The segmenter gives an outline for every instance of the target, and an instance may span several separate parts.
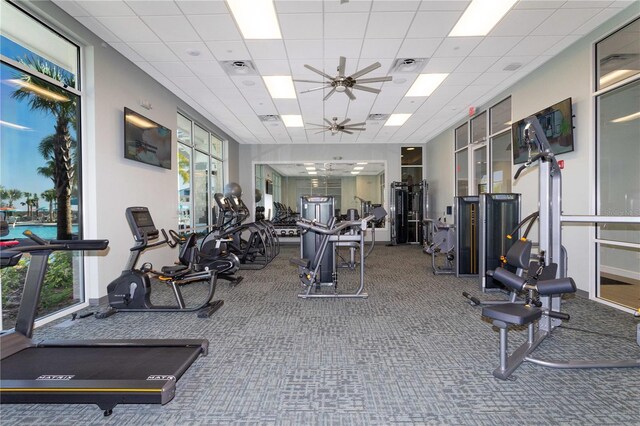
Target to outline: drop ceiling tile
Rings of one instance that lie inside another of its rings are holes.
[[[253,61],[253,62],[261,76],[291,75],[291,72],[288,60],[275,60],[261,59],[257,59]]]
[[[499,57],[466,57],[455,70],[455,72],[484,72],[496,62],[501,58]]]
[[[152,42],[160,40],[154,33],[141,19],[136,16],[120,16],[116,17],[102,17],[98,19],[108,30],[117,35],[120,40],[127,42]]]
[[[402,39],[367,39],[364,40],[360,56],[366,58],[396,58],[399,48],[403,41]]]
[[[185,63],[193,73],[202,79],[213,77],[222,77],[227,76],[225,72],[217,61],[193,61],[189,62],[185,62]]]
[[[413,113],[421,106],[425,99],[420,100],[413,98],[403,98],[396,106],[394,110],[395,113]]]
[[[470,56],[501,56],[506,54],[518,43],[524,38],[520,36],[515,36],[513,37],[486,37],[470,54]]]
[[[74,18],[77,20],[95,34],[103,40],[107,42],[119,42],[120,40],[117,36],[96,19],[97,18],[82,16]]]
[[[567,35],[581,26],[598,13],[598,9],[560,9],[555,12],[531,33],[533,35]]]
[[[552,15],[554,11],[553,9],[527,10],[518,9],[511,9],[505,16],[494,28],[489,35],[494,37],[503,36],[523,36],[527,35]]]
[[[376,12],[387,11],[416,11],[420,5],[421,1],[417,0],[374,0],[372,7],[372,11]]]
[[[514,5],[513,9],[556,9],[561,7],[567,1],[563,0],[521,0]]]
[[[276,10],[278,14],[287,14],[294,13],[292,14],[307,13],[323,13],[323,3],[320,1],[311,1],[289,0],[275,0],[274,3]]]
[[[251,105],[256,115],[274,115],[279,114],[275,106],[271,100],[262,100],[257,102],[252,102]]]
[[[563,10],[564,9],[589,8],[595,8],[600,9],[608,7],[612,2],[611,0],[597,1],[599,0],[569,0],[562,5]]]
[[[592,31],[600,25],[620,12],[620,10],[612,8],[610,9],[605,9],[601,11],[588,21],[575,30],[574,30],[572,34],[577,35],[585,35]],[[640,10],[640,7],[637,9]]]
[[[211,53],[206,45],[201,42],[167,42],[166,45],[182,60],[186,62],[208,62],[215,61],[215,57]],[[194,55],[197,51],[200,54]]]
[[[437,11],[435,12],[418,12],[407,34],[407,38],[422,38],[447,37],[449,33],[463,12],[453,11]]]
[[[440,87],[445,86],[453,86],[468,85],[474,82],[478,77],[482,74],[478,72],[467,72],[469,73],[458,72],[449,74],[446,78],[442,83]]]
[[[370,14],[365,37],[378,39],[389,38],[404,38],[415,14],[414,12],[375,12]]]
[[[400,58],[427,58],[432,56],[445,38],[418,38],[412,39],[406,38],[403,42],[398,52],[397,57]]]
[[[346,3],[343,3],[331,1],[323,2],[324,10],[325,13],[343,13],[347,14],[353,12],[369,12],[371,9],[371,0],[358,0],[354,1],[350,1]]]
[[[289,60],[291,68],[292,76],[295,78],[316,80],[314,79],[322,79],[321,76],[308,69],[303,66],[306,64],[308,64],[316,68],[322,70],[323,66],[323,59],[319,58],[313,58],[309,59],[293,59]],[[335,65],[331,67],[335,70]]]
[[[324,57],[332,62],[330,69],[335,70],[338,65],[339,57],[342,56],[349,58],[359,58],[361,49],[363,43],[363,39],[346,39],[340,40],[332,39],[330,40],[325,40],[324,45]],[[347,69],[351,68],[350,67],[349,61],[347,61]],[[353,66],[353,61],[350,62]],[[333,75],[333,72],[328,73]],[[312,64],[310,65],[318,67]]]
[[[474,85],[489,86],[495,86],[499,84],[505,80],[513,75],[513,72],[505,71],[500,71],[498,72],[485,72],[473,82]]]
[[[562,40],[563,36],[557,36],[550,35],[546,36],[530,36],[525,38],[507,53],[510,55],[531,56],[544,54],[553,46]]]
[[[182,11],[178,7],[173,1],[164,1],[142,0],[135,0],[133,1],[126,1],[127,5],[139,16],[159,15],[181,15]]]
[[[196,92],[200,91],[205,92],[207,91],[207,88],[201,80],[194,76],[189,77],[172,77],[170,80],[177,86],[183,90],[187,92],[193,91]]]
[[[82,16],[85,17],[91,14],[83,8],[78,3],[74,1],[62,0],[56,0],[53,2],[71,16],[75,18]]]
[[[282,40],[247,40],[245,43],[253,59],[257,60],[260,59],[283,60],[287,59],[286,51]]]
[[[205,43],[216,59],[220,61],[229,60],[246,60],[252,57],[242,41],[210,41]]]
[[[365,33],[368,17],[368,13],[333,13],[329,15],[326,15],[324,21],[324,35],[325,39],[344,39],[363,38]],[[352,2],[351,4],[361,2]]]
[[[283,38],[288,40],[317,39],[321,39],[323,36],[323,14],[285,14],[278,17]]]
[[[454,71],[465,58],[459,57],[449,57],[447,58],[431,58],[423,70],[424,73],[450,73]],[[472,71],[467,72],[474,72],[474,70],[470,70]],[[463,71],[457,71],[460,72],[465,72]]]
[[[289,115],[293,114],[297,115],[301,114],[299,105],[297,99],[273,99],[273,102],[277,109],[280,115]]]
[[[242,37],[231,15],[225,14],[210,14],[208,15],[189,15],[187,18],[202,40],[205,41],[242,40]]]
[[[432,57],[465,57],[469,55],[483,39],[483,37],[453,37],[444,39]]]
[[[225,76],[220,76],[216,77],[212,77],[204,79],[203,80],[206,86],[211,89],[215,93],[221,93],[227,91],[231,91],[236,94],[240,94],[234,84],[229,77]]]
[[[193,41],[200,41],[200,38],[187,19],[183,16],[146,16],[141,18],[163,41],[170,42]]]
[[[378,61],[381,65],[380,67],[362,76],[361,78],[369,78],[374,77],[385,76],[389,75],[389,71],[394,60],[393,58],[369,58],[363,57],[358,60],[356,70],[349,66],[349,62],[347,62],[347,70],[348,74],[352,74],[358,70],[358,71]]]
[[[148,61],[152,62],[169,61],[177,61],[178,59],[170,49],[163,43],[129,43],[129,46],[135,51],[143,58]]]
[[[551,55],[555,55],[559,53],[577,41],[582,37],[578,35],[570,35],[565,37],[560,41],[556,44],[551,47],[544,52],[544,55],[550,56]]]
[[[78,1],[76,2],[80,7],[88,12],[91,16],[98,17],[132,16],[136,16],[134,12],[125,2],[117,0],[95,1],[90,0],[88,1]]]
[[[169,78],[176,77],[194,77],[193,73],[183,62],[177,61],[170,62],[151,62],[151,64],[164,75]]]
[[[293,59],[320,58],[323,56],[323,42],[321,39],[311,40],[289,40],[285,39],[284,41],[288,58]]]
[[[195,0],[191,1],[187,0],[180,0],[175,2],[185,15],[217,14],[223,14],[230,13],[224,1],[209,1]]]
[[[141,62],[145,60],[126,43],[110,43],[111,48],[112,47],[128,59],[133,62]]]

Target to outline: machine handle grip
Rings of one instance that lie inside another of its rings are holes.
[[[549,317],[566,321],[570,320],[570,315],[566,313],[562,312],[553,311],[549,311],[546,313]]]
[[[40,245],[45,245],[49,244],[43,239],[29,230],[26,230],[22,233],[29,238]]]
[[[177,246],[177,242],[174,242],[170,240],[165,230],[163,229],[161,229],[161,233],[162,233],[164,239],[163,243],[166,243],[169,247],[174,248]]]

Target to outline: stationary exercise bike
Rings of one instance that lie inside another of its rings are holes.
[[[131,249],[131,253],[125,269],[119,277],[109,284],[107,288],[109,303],[109,309],[96,314],[96,318],[105,318],[122,311],[137,312],[144,312],[148,311],[157,312],[197,312],[199,318],[208,318],[224,304],[222,300],[211,301],[215,293],[217,278],[217,270],[211,269],[196,271],[186,265],[178,265],[163,267],[161,271],[155,271],[150,263],[144,263],[140,269],[135,268],[139,258],[145,250],[167,244],[174,248],[176,244],[171,241],[163,229],[159,231],[155,226],[147,207],[128,207],[126,211],[126,218],[136,243]],[[181,284],[208,281],[209,285],[208,295],[203,303],[194,307],[186,307],[180,288]],[[170,285],[176,300],[176,305],[154,305],[151,301],[151,276]],[[157,241],[161,232],[164,238]]]

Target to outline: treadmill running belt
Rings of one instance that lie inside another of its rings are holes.
[[[174,376],[176,381],[197,358],[201,352],[201,347],[40,347],[38,348],[28,348],[2,360],[0,364],[0,376],[3,380],[48,380],[56,376],[72,376],[69,381],[78,380],[146,380],[151,376]]]

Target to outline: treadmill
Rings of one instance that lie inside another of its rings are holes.
[[[14,331],[0,335],[0,404],[25,403],[50,403],[79,404],[96,403],[108,417],[117,404],[165,404],[172,400],[175,394],[176,382],[199,356],[206,356],[209,342],[205,339],[103,340],[42,340],[32,339],[35,317],[49,257],[53,251],[92,250],[105,250],[109,240],[57,240],[45,241],[29,231],[24,232],[29,239],[11,243],[3,240],[0,246],[1,268],[15,266],[23,253],[31,253],[31,258]]]

